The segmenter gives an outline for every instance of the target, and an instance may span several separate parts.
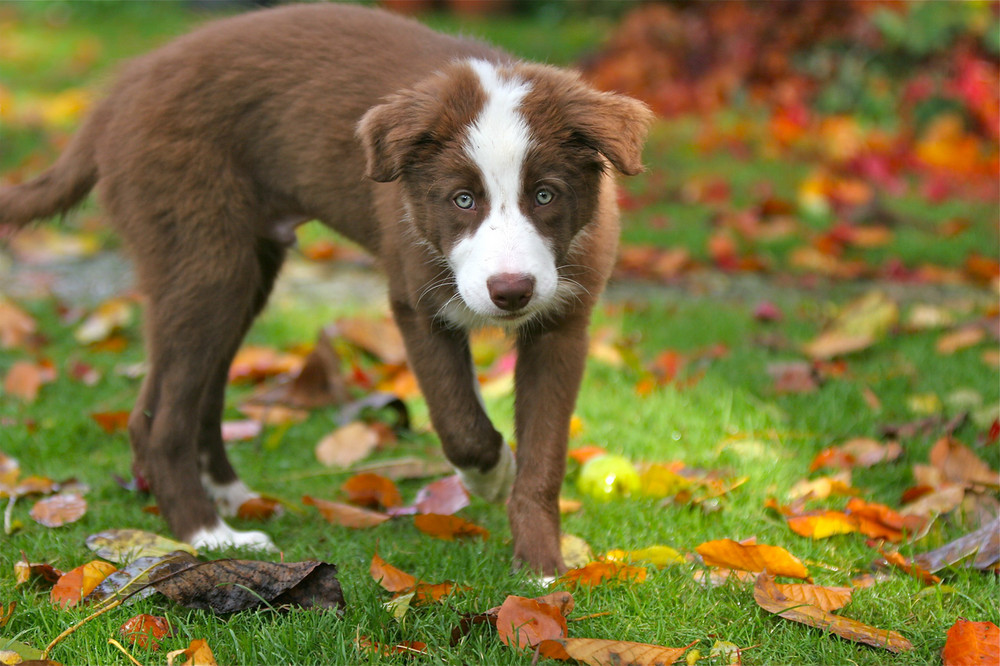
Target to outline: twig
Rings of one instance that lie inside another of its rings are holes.
[[[605,616],[612,615],[611,610],[606,612],[600,612],[572,618],[567,618],[567,621],[573,622],[582,621]]]
[[[93,613],[74,625],[66,629],[48,644],[40,656],[40,660],[45,661],[54,646],[73,633],[84,624],[97,617],[120,605],[126,597],[116,601]]]
[[[108,643],[114,646],[118,649],[136,666],[142,666],[141,663],[136,660],[117,640],[113,638],[109,638]]]

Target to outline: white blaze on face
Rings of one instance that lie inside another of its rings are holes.
[[[459,294],[474,316],[462,318],[456,311],[451,313],[453,319],[470,319],[498,317],[509,314],[492,302],[487,283],[491,277],[506,274],[530,276],[534,282],[533,295],[526,308],[513,314],[526,317],[551,305],[556,293],[558,279],[554,256],[550,246],[519,207],[524,164],[531,142],[528,125],[518,109],[530,86],[524,81],[502,78],[494,65],[478,59],[470,62],[486,95],[486,102],[469,131],[465,152],[480,171],[487,199],[476,204],[488,207],[488,214],[476,230],[459,240],[448,255],[449,262],[455,273]]]

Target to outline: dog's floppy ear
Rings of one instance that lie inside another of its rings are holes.
[[[579,140],[600,153],[623,175],[635,175],[643,171],[641,155],[648,129],[654,115],[646,104],[624,95],[588,90],[584,97],[572,105],[575,112],[572,116],[573,129]]]
[[[363,146],[367,164],[367,175],[376,182],[388,182],[398,179],[410,153],[418,142],[421,131],[421,125],[415,117],[413,101],[407,96],[398,93],[385,102],[370,109],[363,115],[356,128],[356,134]]]

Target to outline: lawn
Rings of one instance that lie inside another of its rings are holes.
[[[1000,395],[997,346],[997,200],[954,187],[938,197],[917,186],[882,190],[853,225],[844,225],[835,180],[849,180],[814,143],[774,144],[772,119],[751,107],[657,121],[646,150],[647,173],[624,184],[622,261],[593,322],[591,352],[570,449],[596,446],[647,471],[644,490],[603,500],[579,490],[580,463],[571,460],[563,495],[582,504],[563,518],[563,531],[587,541],[595,559],[610,552],[669,545],[681,559],[662,568],[638,559],[645,580],[577,587],[568,635],[692,648],[688,663],[733,664],[712,649],[720,640],[738,646],[743,664],[938,664],[948,630],[959,618],[1000,624],[1000,587],[995,573],[955,563],[936,572],[942,581],[931,585],[886,564],[878,548],[912,559],[989,523],[996,515]],[[405,515],[365,530],[330,525],[300,498],[342,499],[341,485],[355,473],[317,463],[315,445],[340,425],[337,408],[310,409],[303,421],[265,425],[258,435],[231,444],[230,457],[249,485],[286,503],[286,511],[264,524],[237,519],[237,528],[268,530],[288,563],[315,559],[336,564],[346,600],[345,612],[248,610],[223,617],[151,596],[88,621],[54,648],[50,658],[63,663],[128,664],[128,658],[107,641],[139,612],[168,618],[174,632],[157,652],[125,643],[139,663],[166,662],[165,653],[205,638],[219,663],[531,663],[531,653],[510,649],[484,624],[451,645],[460,618],[501,604],[508,595],[532,597],[551,591],[527,574],[510,571],[510,535],[503,509],[475,499],[459,515],[489,531],[491,537],[446,541],[421,533]],[[7,382],[0,403],[0,452],[20,462],[20,474],[85,484],[86,515],[59,528],[42,527],[28,514],[38,495],[9,499],[0,564],[0,606],[14,612],[0,623],[0,647],[31,655],[91,613],[87,605],[64,609],[50,603],[51,586],[38,577],[19,585],[12,571],[21,557],[66,571],[96,558],[84,544],[90,534],[118,527],[168,534],[160,517],[142,510],[153,501],[117,483],[132,476],[127,434],[102,429],[91,415],[120,413],[131,408],[141,374],[141,307],[129,293],[128,273],[95,205],[90,205],[0,249],[0,332],[5,302],[26,313],[37,331],[0,349],[0,378],[18,364],[52,369],[34,399]],[[142,52],[205,19],[179,3],[0,5],[0,174],[23,179],[49,163],[120,58]],[[247,345],[301,355],[312,346],[321,328],[343,318],[379,321],[387,312],[378,277],[337,240],[330,262],[330,234],[308,224],[274,299],[249,335]],[[772,615],[755,603],[753,578],[713,584],[699,546],[718,539],[750,540],[786,549],[804,563],[817,586],[854,586],[852,600],[836,614],[904,635],[914,648],[898,655]],[[835,494],[796,506],[793,486],[836,475],[860,501],[885,505],[883,534],[909,501],[954,486],[961,503],[925,513],[920,533],[886,541],[857,531],[821,538],[798,535],[780,511],[843,510],[849,497]],[[439,15],[428,20],[438,28],[484,36],[525,57],[567,65],[596,50],[615,25],[614,18],[554,15],[472,21]],[[405,398],[412,425],[362,463],[410,457],[430,463],[441,458],[422,403],[384,363],[347,338],[334,339],[349,374],[381,379]],[[412,608],[396,621],[384,606],[391,596],[368,573],[375,551],[388,562],[426,582],[452,581],[464,587],[438,603]],[[503,343],[487,335],[476,342],[489,410],[503,433],[512,433],[513,409]],[[112,297],[120,297],[131,318],[87,345],[76,337],[84,320]],[[821,452],[860,439],[872,451],[896,441],[899,454],[871,463],[841,456],[839,466],[810,468]],[[962,449],[991,470],[992,482],[963,477],[969,458],[931,463],[932,452]],[[427,657],[358,648],[359,636],[388,647],[407,641],[425,642]],[[230,390],[226,419],[246,419],[239,407],[259,385],[239,382]],[[409,505],[431,478],[399,479],[403,501]],[[851,348],[818,349],[823,332],[835,346],[854,334],[866,336]],[[395,413],[380,411],[366,417],[390,422]],[[203,554],[203,558],[259,556],[234,553]]]

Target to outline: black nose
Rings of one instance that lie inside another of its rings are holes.
[[[516,311],[525,307],[532,299],[535,280],[531,275],[523,274],[502,273],[491,277],[486,281],[490,297],[493,303],[499,308],[506,311]]]

